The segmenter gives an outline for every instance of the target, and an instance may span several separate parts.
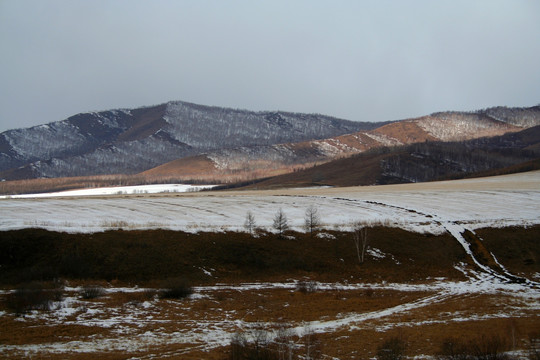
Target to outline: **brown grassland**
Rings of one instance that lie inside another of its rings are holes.
[[[161,230],[133,231],[112,231],[90,234],[68,234],[35,229],[0,232],[0,281],[4,290],[0,294],[0,353],[2,358],[67,359],[233,359],[231,340],[234,333],[245,333],[248,339],[281,327],[296,329],[290,340],[295,344],[295,359],[305,355],[308,337],[317,346],[316,357],[327,359],[372,359],[385,339],[397,337],[406,343],[405,355],[411,357],[419,355],[436,356],[447,339],[482,341],[482,337],[500,337],[504,350],[521,350],[521,356],[527,357],[532,340],[540,335],[537,285],[525,294],[511,290],[482,291],[454,266],[460,263],[470,270],[478,271],[451,235],[425,235],[392,228],[379,227],[370,229],[371,246],[382,253],[385,257],[369,256],[364,264],[358,264],[351,233],[327,231],[325,237],[311,237],[307,234],[291,232],[284,238],[264,232],[255,237],[245,233],[189,233]],[[482,229],[477,232],[487,247],[510,272],[532,279],[540,273],[539,244],[540,226],[526,228]],[[19,289],[37,282],[49,289],[59,285],[65,301],[52,303],[51,310],[36,310],[13,313],[7,300]],[[193,295],[176,299],[161,298],[159,290],[176,278],[192,287]],[[81,289],[88,285],[101,286],[105,292],[91,299],[82,298]],[[462,282],[472,283],[468,291],[451,291],[442,284],[457,284]],[[310,334],[310,325],[320,330]]]

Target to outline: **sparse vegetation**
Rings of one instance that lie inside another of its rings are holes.
[[[193,293],[191,285],[189,285],[187,280],[183,278],[172,278],[174,279],[169,279],[165,281],[162,289],[159,294],[160,298],[165,299],[182,299],[187,297]]]
[[[144,283],[178,277],[182,277],[193,283],[205,283],[214,279],[203,272],[200,267],[217,269],[211,273],[217,279],[234,281],[241,275],[246,281],[270,279],[276,277],[291,277],[300,279],[305,276],[339,280],[345,278],[364,276],[372,273],[391,281],[398,281],[443,276],[448,278],[463,279],[463,274],[454,268],[454,264],[466,261],[464,251],[450,235],[426,235],[409,232],[396,228],[374,227],[369,229],[369,237],[381,252],[393,255],[374,261],[365,261],[361,268],[355,267],[358,262],[358,257],[349,232],[327,230],[328,235],[324,238],[314,237],[301,233],[293,233],[297,241],[290,241],[270,232],[262,232],[256,237],[244,232],[200,233],[194,234],[164,230],[142,230],[123,231],[117,230],[91,234],[72,234],[33,229],[0,232],[0,283],[14,285],[35,281],[49,281],[56,278],[77,279],[96,282],[100,280]],[[490,251],[515,273],[528,277],[540,272],[540,262],[530,264],[524,261],[535,254],[538,244],[537,240],[540,226],[533,226],[526,228],[519,228],[477,231]],[[510,237],[522,240],[512,242],[517,248],[508,247],[510,243],[503,240]],[[408,272],[400,271],[404,265]]]
[[[7,309],[16,314],[23,314],[32,310],[51,310],[54,303],[62,300],[62,288],[59,283],[51,282],[33,282],[31,283],[21,285],[12,292],[6,295],[5,301]]]
[[[82,290],[81,288],[80,294],[81,298],[89,300],[90,299],[95,299],[100,297],[104,295],[105,291],[103,287],[96,285],[90,285],[86,286],[83,286]]]
[[[152,357],[157,353],[183,357],[215,359],[233,358],[233,346],[237,358],[298,359],[375,357],[378,350],[399,359],[399,347],[384,341],[403,332],[398,338],[407,339],[406,356],[427,355],[449,356],[443,350],[443,338],[455,335],[455,344],[464,344],[470,349],[469,340],[486,329],[503,329],[502,347],[495,359],[503,359],[509,346],[536,360],[537,342],[526,341],[527,332],[540,331],[527,300],[517,294],[460,294],[393,315],[375,319],[367,318],[346,328],[323,332],[317,326],[309,332],[309,325],[342,320],[364,314],[376,314],[403,304],[418,304],[436,294],[433,290],[405,291],[391,288],[394,282],[433,284],[435,278],[443,277],[449,281],[464,280],[463,274],[454,268],[455,264],[466,260],[462,248],[448,234],[436,235],[411,233],[400,229],[375,226],[369,229],[369,237],[386,256],[368,260],[358,267],[358,257],[351,244],[351,232],[327,231],[330,236],[319,238],[306,233],[291,233],[299,240],[280,239],[278,233],[265,232],[256,237],[244,232],[200,233],[195,234],[161,230],[137,231],[109,231],[91,234],[72,234],[33,229],[0,232],[0,279],[7,288],[25,279],[65,276],[64,271],[69,270],[69,289],[62,293],[70,300],[63,303],[45,302],[60,314],[71,314],[68,321],[57,312],[27,316],[25,321],[15,321],[7,301],[15,291],[1,293],[2,329],[8,329],[0,335],[1,344],[33,344],[83,341],[82,336],[107,339],[119,336],[106,327],[79,326],[78,321],[96,317],[96,324],[108,317],[127,322],[123,328],[129,338],[143,341],[152,332],[158,340],[162,334],[185,333],[202,335],[204,324],[211,323],[227,332],[237,331],[244,334],[226,346],[213,348],[207,352],[198,352],[198,345],[170,343],[143,345],[135,352],[122,352],[122,356]],[[512,235],[524,239],[514,251],[526,253],[512,264],[512,270],[535,274],[536,264],[525,265],[524,260],[537,250],[539,226],[481,231],[487,249],[496,255],[507,251],[508,241],[488,241],[492,237]],[[107,295],[83,302],[76,284],[103,284],[108,280]],[[448,360],[486,360],[478,355],[494,346],[487,335],[476,352],[464,359],[444,358]],[[289,282],[288,288],[246,289],[255,282]],[[136,292],[109,289],[133,285],[171,290],[171,295],[164,296],[165,292],[140,289]],[[90,356],[103,358],[119,356],[118,349],[106,353],[93,352]],[[184,298],[194,287],[206,284],[208,290],[196,289],[198,296]],[[511,310],[515,323],[500,318],[501,311]],[[65,311],[59,308],[71,303],[74,296],[77,308]],[[215,283],[231,284],[231,288],[212,288]],[[67,357],[67,353],[46,354],[53,358]],[[47,334],[37,333],[44,323],[48,325]],[[457,314],[463,321],[450,321]],[[355,284],[364,282],[368,285],[354,288]],[[165,301],[160,299],[186,299],[182,301]],[[31,310],[20,309],[18,313],[24,314]],[[50,324],[57,317],[63,321]],[[142,325],[133,326],[132,320]]]
[[[403,359],[407,346],[406,341],[400,337],[392,337],[386,340],[378,347],[377,354],[377,360],[399,360]]]

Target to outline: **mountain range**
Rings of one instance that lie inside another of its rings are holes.
[[[23,129],[8,130],[0,134],[0,178],[7,180],[85,176],[107,174],[137,174],[156,181],[167,178],[187,180],[231,182],[251,180],[289,173],[308,171],[314,166],[345,159],[360,153],[374,154],[375,149],[386,149],[418,144],[407,163],[394,157],[375,160],[381,170],[376,173],[386,175],[373,178],[373,183],[404,181],[423,181],[434,177],[406,175],[401,169],[413,169],[410,158],[428,160],[419,149],[421,144],[432,152],[433,143],[453,142],[452,148],[460,148],[456,144],[482,138],[491,138],[519,132],[540,125],[540,106],[521,108],[496,107],[470,112],[440,112],[418,118],[379,123],[349,121],[324,115],[281,112],[257,112],[199,105],[180,101],[175,101],[155,106],[78,114],[65,120]],[[516,164],[515,160],[499,162],[497,166]],[[425,163],[423,172],[438,167]],[[488,145],[484,140],[483,149],[503,146]],[[520,159],[524,161],[536,158],[533,154]],[[503,144],[509,138],[502,138],[498,143]],[[320,176],[312,176],[312,180],[319,180]],[[478,171],[489,170],[480,166]]]
[[[213,179],[218,178],[230,180],[229,182],[242,181],[288,173],[377,148],[386,147],[393,147],[423,142],[452,141],[465,141],[478,138],[496,136],[520,131],[540,124],[540,106],[528,108],[508,108],[500,107],[472,112],[442,112],[418,118],[375,124],[375,128],[370,130],[366,129],[352,133],[329,138],[292,143],[258,146],[245,146],[221,149],[204,153],[194,157],[188,157],[175,160],[144,172],[145,176],[157,178],[171,176],[175,174],[186,174],[192,179]]]
[[[24,129],[9,130],[0,134],[0,177],[8,180],[28,178],[77,176],[118,173],[131,174],[146,170],[172,160],[214,150],[242,146],[268,145],[325,138],[372,128],[375,124],[348,121],[322,115],[312,115],[281,112],[255,112],[197,105],[179,101],[130,110],[116,110],[78,114],[65,120]]]

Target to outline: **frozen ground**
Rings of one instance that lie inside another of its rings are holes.
[[[306,189],[292,189],[277,191],[206,192],[175,194],[143,194],[124,196],[115,195],[86,197],[81,196],[36,198],[14,198],[0,199],[0,230],[7,230],[34,227],[71,232],[94,232],[117,228],[132,229],[145,229],[160,228],[189,231],[243,231],[247,211],[253,212],[257,226],[271,230],[274,215],[281,208],[287,216],[290,226],[295,230],[302,230],[306,208],[313,204],[317,207],[323,223],[327,229],[350,229],[353,223],[359,221],[369,224],[383,224],[421,232],[440,233],[446,231],[449,224],[472,229],[489,226],[531,225],[540,223],[540,171],[489,178],[417,184],[363,187]]]
[[[59,326],[67,327],[80,325],[110,330],[110,334],[81,339],[72,338],[49,343],[12,345],[5,344],[0,347],[6,354],[30,356],[41,354],[93,353],[110,352],[145,353],[153,347],[179,345],[177,350],[133,357],[134,359],[179,356],[195,350],[207,351],[229,344],[233,333],[262,327],[268,331],[268,339],[275,337],[276,323],[244,321],[238,311],[220,309],[220,302],[214,300],[222,293],[257,293],[261,296],[277,291],[295,292],[297,283],[292,281],[283,283],[269,283],[205,286],[196,288],[188,301],[164,303],[156,298],[114,306],[104,306],[102,302],[81,300],[77,295],[79,288],[65,288],[70,295],[58,304],[56,310],[44,313],[35,311],[18,320],[30,324],[40,320],[50,327]],[[460,282],[449,282],[442,279],[429,284],[366,283],[362,284],[342,284],[316,283],[317,292],[329,292],[346,297],[348,292],[369,289],[376,292],[383,290],[405,293],[420,293],[413,300],[378,310],[338,314],[334,318],[285,324],[292,335],[302,336],[307,330],[314,333],[333,333],[345,330],[349,331],[368,330],[383,332],[396,327],[420,327],[426,325],[441,324],[535,315],[540,309],[540,292],[527,286],[505,283],[486,278]],[[505,305],[500,304],[495,310],[479,313],[478,309],[447,312],[441,312],[435,315],[427,315],[423,313],[426,309],[459,299],[466,301],[484,295],[495,297],[505,297],[512,299]],[[110,288],[106,290],[108,296],[124,292],[144,292],[144,289]],[[197,315],[197,303],[203,300],[212,305],[201,314]],[[174,320],[168,317],[168,310],[180,317]],[[190,316],[202,316],[196,320]]]

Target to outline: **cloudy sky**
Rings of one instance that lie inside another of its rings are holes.
[[[61,120],[80,112],[144,106],[175,100],[253,110],[277,110],[326,114],[352,120],[367,121],[395,120],[446,110],[473,110],[497,105],[530,106],[540,104],[540,0],[448,0],[296,1],[130,0],[0,0],[0,131]]]

